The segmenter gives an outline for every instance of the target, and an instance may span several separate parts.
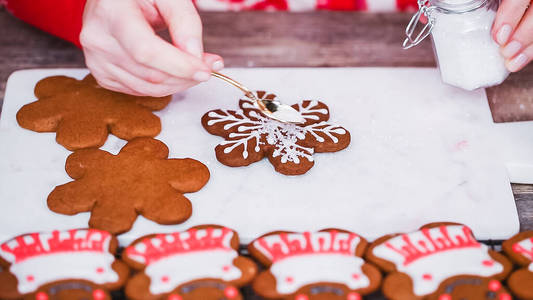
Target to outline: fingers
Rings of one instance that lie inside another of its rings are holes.
[[[222,70],[224,67],[224,63],[222,57],[219,56],[214,54],[208,53],[204,53],[203,56],[203,60],[207,65],[211,67],[212,70],[216,72]]]
[[[522,18],[531,0],[503,0],[498,10],[495,21],[493,26],[492,33],[494,39],[498,44],[502,46],[506,44]]]
[[[113,23],[112,34],[120,44],[137,63],[149,67],[162,71],[176,77],[198,81],[205,81],[209,79],[210,75],[209,73],[210,69],[198,58],[190,54],[184,52],[165,41],[156,34],[150,25],[144,18],[139,9],[135,7],[131,7],[131,12],[122,15]]]
[[[162,17],[168,26],[170,34],[174,44],[182,50],[200,59],[202,58],[203,51],[202,32],[202,24],[199,16],[191,0],[158,0],[154,1]]]
[[[506,59],[506,65],[509,71],[514,72],[518,71],[528,64],[533,56],[533,8],[529,7],[525,12],[513,33],[506,44],[501,49],[501,53]]]
[[[531,45],[528,47],[519,54],[514,57],[510,59],[506,60],[506,65],[507,69],[511,72],[516,72],[520,70],[528,64],[532,60],[533,56],[533,45]]]

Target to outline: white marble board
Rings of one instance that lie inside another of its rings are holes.
[[[499,149],[484,91],[466,92],[442,84],[435,69],[413,68],[274,68],[270,69],[225,69],[225,73],[252,87],[276,92],[286,104],[306,99],[319,99],[330,105],[332,122],[343,126],[351,132],[352,142],[349,148],[338,153],[315,154],[315,165],[306,175],[290,177],[276,173],[266,159],[248,167],[232,168],[220,164],[214,156],[214,146],[223,139],[207,133],[200,124],[200,117],[211,108],[237,108],[240,91],[215,79],[175,96],[170,105],[158,114],[162,119],[163,132],[157,137],[169,145],[171,157],[192,157],[205,163],[211,171],[211,179],[201,191],[185,195],[193,202],[193,216],[181,225],[161,226],[139,216],[131,231],[118,237],[123,245],[146,233],[174,231],[205,223],[217,223],[237,229],[244,243],[272,230],[301,230],[337,227],[352,230],[370,239],[392,232],[412,230],[431,221],[456,221],[470,225],[479,239],[504,239],[517,232],[519,228],[517,213],[507,173]],[[60,74],[81,78],[88,72],[82,69],[42,69],[15,72],[9,79],[0,122],[0,241],[25,232],[88,226],[89,213],[67,216],[53,213],[46,208],[46,197],[53,188],[70,180],[64,171],[64,162],[69,152],[55,142],[54,134],[30,132],[19,127],[14,116],[22,105],[35,100],[32,87],[43,77]],[[116,153],[126,142],[110,136],[103,149]]]

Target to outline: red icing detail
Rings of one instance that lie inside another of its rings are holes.
[[[292,283],[294,281],[293,277],[289,276],[285,278],[285,281],[288,283]]]
[[[430,281],[428,280],[432,280],[432,275],[427,273],[425,274],[423,274],[422,278],[425,280]]]
[[[298,294],[295,298],[295,300],[309,300],[308,296],[304,294]]]
[[[346,300],[361,300],[361,297],[359,293],[354,292],[350,292],[347,296]]]
[[[500,300],[512,300],[513,298],[514,297],[510,297],[512,296],[506,293],[504,293],[500,295]]]
[[[33,275],[28,275],[26,278],[27,281],[29,282],[33,282],[35,278],[34,277]]]
[[[267,252],[273,263],[277,262],[289,257],[312,254],[340,254],[352,256],[354,255],[353,250],[350,246],[353,240],[359,237],[353,233],[349,233],[347,238],[340,238],[335,230],[327,232],[320,232],[316,233],[306,232],[299,234],[282,233],[278,234],[280,241],[270,244],[263,238],[259,238],[256,242]],[[301,239],[295,239],[291,240],[288,238],[292,235],[296,235],[303,236],[305,242],[302,242]],[[324,239],[323,235],[327,235],[328,239]],[[315,240],[315,245],[311,242]]]
[[[179,295],[175,294],[171,294],[170,296],[169,294],[168,300],[182,300],[182,297]]]
[[[100,289],[97,289],[93,291],[93,299],[96,300],[101,300],[105,299],[106,295],[104,291]]]
[[[356,280],[358,280],[360,277],[360,275],[356,273],[354,273],[353,275],[352,273],[352,278]]]
[[[462,150],[468,147],[468,141],[464,140],[457,142],[455,146],[455,150],[458,151]]]
[[[499,281],[495,280],[491,280],[489,283],[488,287],[490,291],[496,292],[497,291],[501,288],[501,283]]]
[[[452,297],[448,294],[444,294],[440,295],[438,300],[452,300]]]
[[[512,247],[513,251],[524,256],[530,260],[533,260],[533,248],[531,249],[526,249],[519,244],[517,243],[515,243]],[[531,238],[531,239],[533,243],[533,238]]]
[[[238,291],[235,287],[231,286],[229,286],[224,290],[224,294],[228,299],[232,299],[238,296]]]
[[[385,246],[404,257],[403,265],[406,266],[415,261],[421,258],[448,251],[450,250],[468,248],[478,248],[482,245],[476,241],[468,227],[464,226],[462,228],[462,234],[455,235],[453,240],[449,235],[447,226],[439,226],[439,232],[443,235],[440,237],[432,237],[428,228],[425,228],[421,230],[425,238],[418,241],[418,245],[412,242],[409,234],[404,234],[401,236],[404,243],[399,250],[389,242],[385,242]],[[428,248],[429,244],[432,244],[432,249]]]
[[[502,300],[512,300],[512,299],[511,295],[507,294],[508,293],[503,293],[502,295],[501,293],[499,299]]]
[[[86,252],[88,251],[102,253],[106,253],[109,249],[104,249],[111,235],[107,232],[94,229],[80,230],[75,229],[61,232],[56,230],[51,233],[33,233],[19,236],[9,241],[3,243],[0,247],[4,252],[11,253],[15,258],[14,263],[18,263],[30,258],[53,254],[69,252]],[[87,231],[86,237],[74,237],[78,231]]]
[[[161,277],[161,281],[164,283],[170,282],[169,281],[169,277],[165,275]]]
[[[97,273],[100,274],[104,273],[104,268],[100,267],[99,266],[96,270]]]
[[[146,246],[145,251],[138,251],[133,244],[125,249],[125,253],[129,256],[142,257],[147,265],[155,262],[170,256],[194,252],[200,251],[219,250],[235,250],[229,244],[227,240],[233,233],[232,229],[224,228],[220,228],[222,234],[218,236],[213,236],[214,230],[219,228],[208,227],[200,230],[193,228],[183,232],[176,232],[168,234],[159,234],[154,237],[144,239],[139,242]],[[206,233],[202,237],[198,237],[198,232]],[[171,242],[167,241],[167,236],[170,238]],[[158,242],[153,243],[154,239]]]
[[[222,268],[224,272],[226,272],[230,271],[231,267],[228,265],[224,265],[226,266],[222,266],[224,267]]]
[[[482,263],[483,265],[489,267],[494,265],[494,261],[492,260],[483,260]]]
[[[47,294],[43,292],[40,292],[36,294],[36,300],[48,300],[49,298]]]

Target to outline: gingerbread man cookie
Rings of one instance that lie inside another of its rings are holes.
[[[339,126],[328,123],[329,117],[329,111],[326,105],[317,101],[305,101],[291,106],[302,114],[305,124],[285,124],[265,116],[256,108],[251,100],[240,100],[240,110],[211,110],[202,117],[202,124],[209,133],[223,137],[225,140],[215,147],[215,153],[218,160],[225,165],[233,167],[246,166],[267,157],[277,171],[286,175],[300,175],[306,173],[314,164],[313,153],[318,152],[335,152],[346,148],[350,142],[350,135],[347,130]],[[275,99],[275,95],[260,91],[256,93],[259,99]]]
[[[362,296],[370,293],[378,289],[381,279],[380,271],[371,264],[365,262],[362,256],[367,245],[366,240],[354,233],[337,229],[328,229],[323,231],[298,233],[284,232],[275,232],[267,234],[253,241],[248,247],[250,254],[269,269],[261,273],[253,282],[253,288],[258,295],[270,299],[293,299],[300,300],[327,299],[360,300]]]
[[[126,140],[130,140],[136,137],[155,137],[161,130],[161,124],[159,119],[152,111],[161,110],[170,102],[171,96],[159,98],[133,96],[110,91],[100,87],[92,75],[88,75],[81,81],[65,76],[56,76],[45,78],[38,82],[34,92],[38,100],[23,106],[17,113],[17,121],[21,127],[38,132],[56,132],[56,139],[58,143],[70,150],[92,147],[98,148],[104,144],[109,133]]]
[[[189,299],[216,300],[239,300],[243,298],[238,288],[250,282],[257,273],[257,267],[253,261],[238,254],[239,241],[237,233],[231,229],[215,225],[195,226],[187,231],[164,234],[155,234],[142,237],[126,248],[123,254],[123,260],[133,268],[141,271],[128,281],[126,288],[126,295],[131,299],[160,299],[183,300]]]
[[[66,299],[80,299],[111,300],[109,292],[121,288],[124,284],[129,274],[129,269],[123,262],[116,260],[114,255],[118,245],[116,238],[107,232],[94,229],[76,229],[65,231],[54,231],[50,233],[32,233],[19,236],[0,244],[0,266],[4,269],[0,274],[0,299],[32,299],[43,300]]]
[[[122,233],[129,230],[139,214],[159,224],[178,224],[189,218],[192,212],[191,203],[183,194],[198,191],[206,184],[210,176],[209,171],[205,165],[193,159],[168,159],[168,148],[160,141],[150,138],[138,138],[129,142],[123,147],[118,155],[113,155],[100,149],[84,149],[76,151],[67,158],[66,165],[66,171],[74,181],[56,187],[48,197],[48,207],[55,212],[70,215],[82,212],[91,212],[90,227],[109,231],[114,234]]]
[[[512,297],[507,289],[503,286],[501,282],[495,279],[486,278],[467,275],[450,278],[444,281],[439,287],[437,291],[427,298],[430,300],[465,300],[469,299],[488,300],[512,300]]]
[[[366,258],[380,267],[388,274],[383,283],[382,290],[385,296],[391,299],[420,299],[434,297],[443,288],[443,284],[461,276],[467,275],[490,279],[503,280],[511,272],[512,265],[505,257],[487,246],[476,241],[470,229],[465,225],[453,223],[433,223],[423,226],[420,230],[409,233],[388,235],[378,239],[367,249]]]
[[[513,272],[507,281],[509,287],[513,293],[521,299],[529,300],[533,300],[533,230],[519,233],[503,243],[502,247],[504,251],[512,261],[519,265],[521,268]]]

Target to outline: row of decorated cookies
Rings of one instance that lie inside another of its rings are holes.
[[[533,299],[533,232],[523,232],[502,243],[504,253],[500,253],[477,241],[468,226],[452,223],[432,223],[424,226],[417,231],[384,236],[371,243],[358,234],[338,229],[327,229],[316,232],[291,232],[279,231],[266,234],[248,244],[249,255],[265,269],[260,271],[255,261],[238,253],[239,239],[237,232],[225,227],[214,225],[197,226],[182,232],[147,235],[134,241],[117,256],[118,243],[114,235],[98,229],[78,229],[45,233],[30,233],[16,237],[0,244],[0,299],[33,299],[42,300],[65,299],[111,299],[110,293],[123,288],[128,299],[165,299],[174,300],[197,299],[243,299],[240,288],[250,284],[257,294],[267,299],[293,299],[297,300],[330,299],[358,300],[380,289],[388,299],[483,299],[510,300],[514,296],[518,299]]]

